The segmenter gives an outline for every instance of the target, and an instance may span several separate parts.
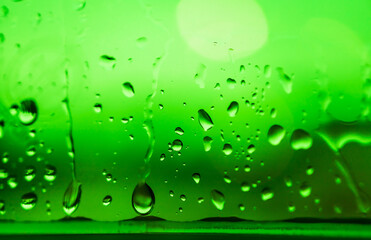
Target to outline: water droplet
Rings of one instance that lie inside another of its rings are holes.
[[[232,101],[227,109],[227,111],[230,117],[235,117],[238,112],[239,108],[239,104],[235,101]]]
[[[303,150],[309,149],[312,145],[312,138],[309,133],[301,129],[296,129],[292,134],[290,142],[291,142],[291,146],[294,150],[305,149]]]
[[[94,110],[96,113],[100,113],[102,110],[102,105],[98,103],[94,105]]]
[[[293,184],[291,178],[289,177],[285,177],[284,180],[287,187],[292,187]]]
[[[138,38],[137,37],[136,42],[138,46],[139,48],[140,46],[140,48],[145,46],[148,40],[147,38],[143,36],[143,37]]]
[[[250,186],[247,182],[243,182],[241,185],[241,190],[244,192],[248,192],[250,190]]]
[[[6,179],[8,177],[8,173],[6,169],[0,168],[0,179]]]
[[[29,210],[35,207],[37,201],[37,197],[36,194],[31,192],[32,193],[27,193],[22,196],[21,201],[21,207],[25,210]]]
[[[123,92],[125,96],[130,98],[134,96],[135,93],[134,90],[133,86],[130,84],[132,83],[126,82],[122,85],[123,87]]]
[[[204,130],[205,131],[207,131],[211,129],[214,125],[212,121],[212,120],[208,114],[205,110],[202,109],[198,111],[198,117],[199,123]]]
[[[233,78],[228,78],[226,81],[228,86],[230,89],[234,89],[234,88],[236,84],[236,80],[232,79]]]
[[[314,168],[312,167],[308,167],[306,171],[306,174],[309,176],[313,174],[314,172]]]
[[[192,176],[192,177],[196,184],[198,184],[200,181],[200,174],[196,173],[195,172]]]
[[[108,195],[104,197],[103,201],[103,205],[105,206],[109,206],[110,205],[112,201],[112,197]]]
[[[228,184],[230,184],[232,182],[230,177],[226,175],[224,175],[224,181]]]
[[[132,199],[132,205],[134,209],[138,214],[145,215],[149,214],[153,208],[155,203],[155,197],[153,192],[151,188],[145,183],[138,183],[133,192]]]
[[[284,72],[283,68],[277,68],[277,70],[279,74],[281,84],[284,90],[287,94],[291,93],[292,89],[292,80],[290,76],[289,76]]]
[[[115,69],[116,63],[116,59],[112,56],[106,55],[102,55],[100,58],[100,63],[101,65],[109,70],[113,69],[114,67]]]
[[[171,189],[169,193],[170,197],[174,197],[174,193]]]
[[[203,197],[199,197],[201,198],[197,198],[199,199],[197,200],[199,204],[203,203],[204,202],[204,198]]]
[[[277,112],[275,108],[272,108],[270,112],[271,119],[272,118],[276,118],[277,114]]]
[[[311,192],[311,188],[307,183],[303,183],[300,188],[300,195],[304,198],[306,198],[310,196]]]
[[[71,215],[76,211],[79,205],[82,191],[81,188],[81,183],[76,181],[77,180],[73,180],[69,185],[66,190],[64,194],[63,201],[63,209],[66,214],[70,216]]]
[[[165,154],[161,154],[160,157],[160,161],[164,161],[166,157],[166,155]]]
[[[233,151],[232,146],[229,144],[224,144],[223,149],[223,153],[226,155],[230,155]]]
[[[213,204],[217,209],[221,211],[222,210],[223,210],[225,202],[225,198],[223,194],[222,192],[221,194],[221,192],[214,189],[214,190],[211,191],[211,196],[212,200],[211,198]]]
[[[31,167],[27,167],[25,171],[25,180],[29,182],[30,181],[32,181],[35,177],[36,174],[34,173],[36,173],[35,168]]]
[[[290,213],[295,212],[296,208],[293,204],[289,204],[288,209],[288,210]]]
[[[180,197],[181,201],[185,202],[186,200],[186,196],[185,195],[181,195]]]
[[[55,167],[50,165],[46,165],[45,170],[44,179],[47,181],[51,182],[55,180],[56,178],[56,169]]]
[[[285,137],[286,131],[282,126],[278,125],[275,125],[271,126],[268,132],[268,142],[273,145],[275,146],[280,144],[283,138]]]
[[[268,78],[271,76],[271,69],[270,65],[265,65],[264,67],[264,71],[263,69],[265,77]]]
[[[12,189],[16,188],[18,186],[18,182],[17,182],[15,177],[10,177],[7,182],[8,186]]]
[[[181,140],[177,139],[173,141],[172,146],[171,146],[174,151],[179,151],[183,148],[183,144]]]
[[[28,99],[21,102],[20,110],[18,115],[20,122],[24,125],[29,125],[33,124],[36,120],[38,115],[38,110],[35,101],[30,99]]]
[[[248,146],[247,151],[250,155],[251,154],[254,153],[256,149],[254,145],[252,144]]]
[[[36,154],[36,150],[35,146],[31,145],[33,146],[29,146],[26,151],[26,155],[30,157],[34,156]]]
[[[182,128],[178,127],[175,129],[175,133],[179,135],[183,135],[184,134],[184,130]]]
[[[239,206],[238,206],[240,210],[241,211],[245,211],[246,208],[245,207],[243,204],[239,204]]]
[[[213,141],[214,140],[210,137],[207,136],[203,138],[204,151],[205,150],[207,152],[211,150],[211,145]]]
[[[262,190],[262,194],[261,196],[263,201],[265,201],[269,200],[273,198],[274,194],[269,188],[265,188]]]

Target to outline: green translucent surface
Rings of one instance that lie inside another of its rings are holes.
[[[10,226],[24,223],[7,223],[6,220],[23,221],[53,221],[79,218],[101,221],[114,221],[110,226],[126,226],[117,221],[149,216],[175,222],[231,217],[235,219],[272,221],[304,218],[333,220],[370,219],[371,195],[371,126],[370,122],[371,84],[371,2],[367,0],[348,1],[317,0],[311,1],[227,0],[111,1],[89,0],[40,1],[22,0],[1,0],[0,8],[0,219]],[[172,224],[160,228],[152,225],[155,232],[172,231]],[[49,225],[40,225],[40,233],[55,232]],[[211,229],[219,222],[212,222],[204,228]],[[359,233],[369,234],[368,224]],[[11,233],[12,227],[4,227],[3,233]],[[347,232],[334,227],[341,235]],[[195,228],[203,222],[193,222]],[[178,232],[188,231],[180,226]]]

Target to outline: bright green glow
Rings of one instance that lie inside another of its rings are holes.
[[[268,27],[266,18],[259,4],[254,0],[206,0],[202,1],[196,0],[181,0],[177,7],[177,20],[180,32],[184,39],[191,48],[199,54],[204,57],[215,60],[228,61],[232,58],[240,58],[249,56],[261,48],[267,40],[268,36]]]

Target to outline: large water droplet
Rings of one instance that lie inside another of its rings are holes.
[[[235,101],[232,101],[229,106],[227,110],[228,113],[230,117],[235,117],[238,112],[239,108],[239,104]]]
[[[123,92],[125,96],[129,97],[129,98],[134,96],[135,92],[134,91],[133,85],[132,87],[131,83],[127,82],[126,81],[123,85]]]
[[[296,129],[292,134],[290,142],[291,142],[291,146],[294,150],[305,149],[303,150],[309,149],[312,145],[312,138],[309,133],[301,129]]]
[[[32,193],[27,193],[22,196],[21,203],[21,207],[25,210],[29,210],[35,207],[37,201],[37,197],[36,194],[31,192]]]
[[[205,131],[207,131],[213,127],[214,125],[212,121],[212,120],[208,114],[205,110],[202,109],[198,111],[198,119],[201,126],[204,130]]]
[[[275,146],[281,143],[282,139],[285,137],[286,131],[282,126],[278,125],[275,125],[271,126],[268,132],[268,142],[273,145]]]
[[[220,193],[222,192],[216,190],[212,190],[211,193],[211,195],[212,199],[211,199],[213,204],[217,209],[221,211],[222,210],[223,210],[225,202],[225,198],[223,194],[224,193]]]
[[[64,212],[68,215],[72,215],[77,209],[79,205],[81,196],[81,191],[82,193],[81,187],[81,183],[76,181],[77,180],[73,180],[69,185],[66,190],[64,194],[63,203],[63,208]]]
[[[291,93],[292,89],[292,81],[291,77],[286,74],[283,69],[284,68],[277,68],[277,70],[279,74],[281,84],[283,88],[287,94]]]
[[[273,198],[274,194],[271,190],[272,189],[266,188],[265,187],[262,191],[262,195],[261,196],[263,201],[265,201],[269,200]]]
[[[207,136],[203,138],[204,150],[207,152],[211,150],[211,145],[213,141],[214,140],[210,137]]]
[[[173,141],[172,145],[172,149],[175,151],[180,151],[182,149],[183,145],[182,141],[178,139],[177,139]]]
[[[28,99],[23,101],[22,100],[18,116],[20,121],[23,125],[30,125],[36,121],[38,114],[38,112],[36,104],[34,100]]]
[[[142,215],[146,215],[150,213],[154,206],[155,202],[155,197],[153,192],[151,188],[145,183],[138,183],[133,192],[132,199],[132,205],[135,211],[140,214]]]
[[[229,144],[224,144],[223,149],[223,153],[226,155],[230,155],[233,151],[232,146]]]

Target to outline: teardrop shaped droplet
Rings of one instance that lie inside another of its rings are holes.
[[[198,184],[200,181],[200,174],[198,173],[194,173],[192,176],[192,177],[196,184]]]
[[[18,116],[20,121],[23,125],[30,125],[36,121],[38,114],[38,112],[36,104],[34,100],[29,99],[21,101],[21,104]]]
[[[205,110],[201,109],[198,112],[198,117],[199,123],[204,130],[205,131],[207,131],[211,129],[214,125],[212,120],[208,113]]]
[[[146,183],[142,182],[136,186],[133,192],[132,199],[132,205],[134,209],[138,214],[143,215],[148,215],[152,210],[154,206],[155,202],[155,198],[154,194],[152,190]]]
[[[235,101],[232,101],[227,109],[227,111],[230,117],[235,117],[238,112],[239,108],[239,104]]]
[[[222,192],[221,194],[221,192],[214,189],[214,190],[211,191],[211,195],[212,199],[211,199],[213,204],[217,209],[221,211],[222,210],[223,210],[225,202],[225,198],[223,194]]]
[[[69,185],[66,190],[64,194],[63,205],[63,209],[66,214],[70,216],[71,215],[76,211],[79,205],[81,196],[81,183],[75,180],[73,180]]]
[[[125,96],[130,98],[134,96],[135,93],[134,90],[133,86],[130,84],[132,83],[126,82],[123,85],[123,92]]]

